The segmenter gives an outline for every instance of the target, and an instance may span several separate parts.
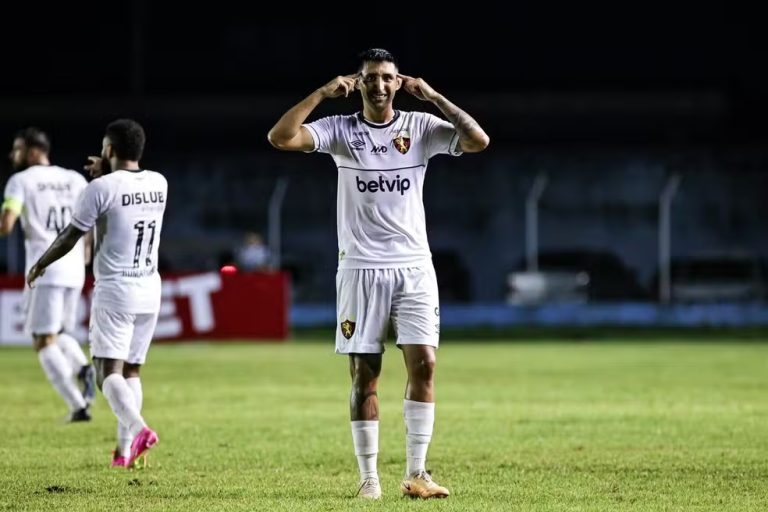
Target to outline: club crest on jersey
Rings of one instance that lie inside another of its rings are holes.
[[[347,319],[340,323],[341,332],[344,337],[349,340],[354,334],[355,328],[356,323]]]
[[[394,145],[397,150],[402,154],[406,154],[410,148],[411,144],[411,140],[408,130],[401,130],[396,136],[393,140]]]

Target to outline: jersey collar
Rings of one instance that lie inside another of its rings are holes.
[[[386,128],[390,126],[397,121],[400,116],[400,110],[395,110],[394,116],[388,123],[382,124],[373,123],[365,119],[363,115],[362,111],[357,113],[358,120],[363,123],[370,127],[379,129],[382,128]]]

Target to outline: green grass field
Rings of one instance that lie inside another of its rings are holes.
[[[404,469],[404,428],[402,420],[403,363],[399,350],[387,350],[380,392],[381,414],[379,469],[384,493],[382,502],[372,503],[352,499],[358,479],[348,420],[348,379],[346,358],[332,354],[332,342],[301,341],[282,344],[180,344],[154,346],[143,374],[146,418],[162,439],[150,456],[151,468],[135,471],[109,469],[115,420],[100,395],[90,424],[63,425],[64,406],[45,380],[31,349],[0,349],[0,510],[136,511],[159,510],[210,511],[214,510],[315,511],[360,510],[554,510],[684,510],[742,511],[768,509],[768,344],[730,340],[703,343],[674,341],[562,342],[541,340],[513,343],[445,342],[438,355],[436,427],[428,463],[436,480],[453,491],[448,500],[421,502],[400,498],[397,484]]]

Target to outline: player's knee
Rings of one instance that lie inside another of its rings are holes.
[[[354,385],[365,387],[371,382],[375,382],[378,378],[381,371],[381,354],[356,354],[350,356],[350,371],[352,379]]]
[[[33,346],[36,351],[40,351],[47,346],[53,344],[55,341],[55,335],[49,334],[42,335],[33,335]]]
[[[123,371],[123,366],[121,361],[117,360],[98,358],[94,358],[94,364],[96,371],[96,382],[99,389],[102,390],[103,382],[109,375],[114,374],[122,375]]]
[[[125,379],[132,378],[140,378],[140,371],[141,365],[138,364],[124,363],[123,368],[123,375]]]
[[[98,360],[94,360],[94,364],[96,372],[96,383],[99,390],[102,390],[104,380],[106,377],[103,366],[102,364],[99,364]]]
[[[376,389],[378,376],[369,370],[365,370],[353,371],[352,380],[352,385],[354,389],[360,392],[363,392]]]
[[[416,358],[409,366],[410,380],[418,380],[424,382],[432,381],[435,372],[436,360],[433,354],[423,354]]]

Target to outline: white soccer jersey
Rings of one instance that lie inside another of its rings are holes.
[[[167,196],[167,180],[160,174],[149,170],[135,171],[118,170],[92,181],[86,188],[76,206],[72,220],[72,225],[81,230],[89,230],[95,225],[95,244],[94,273],[95,277],[94,304],[100,307],[118,312],[131,314],[154,313],[159,309],[161,296],[161,282],[157,267],[158,263],[158,251]]]
[[[77,172],[59,167],[37,165],[28,168],[11,176],[6,185],[3,207],[18,212],[25,239],[25,274],[69,223],[78,197],[87,184],[85,178]],[[79,288],[83,286],[85,274],[84,245],[81,241],[66,255],[48,267],[44,275],[36,281],[42,285],[73,287]]]
[[[394,119],[384,124],[376,124],[366,121],[360,112],[354,115],[326,117],[305,125],[314,139],[315,150],[332,156],[338,168],[338,187],[337,222],[339,249],[339,268],[401,268],[432,264],[426,231],[422,191],[428,159],[437,154],[459,155],[458,134],[450,123],[428,113],[395,111]]]

